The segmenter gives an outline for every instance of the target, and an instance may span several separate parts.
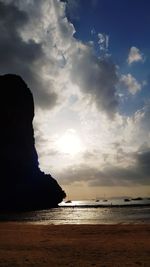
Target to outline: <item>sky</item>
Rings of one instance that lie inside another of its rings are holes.
[[[107,198],[125,196],[150,196],[150,190],[150,72],[149,68],[150,62],[150,37],[149,33],[150,17],[149,13],[150,2],[146,0],[70,0],[66,1],[54,0],[0,0],[0,74],[14,73],[22,76],[33,93],[35,105],[34,132],[40,167],[45,173],[50,173],[61,185],[70,199],[85,199],[98,198],[106,196]]]

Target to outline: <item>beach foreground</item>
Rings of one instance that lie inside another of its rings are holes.
[[[56,266],[83,267],[95,266],[99,267],[138,266],[150,267],[150,225],[40,225],[20,223],[0,223],[0,267],[10,266],[13,267],[17,266],[56,267]]]

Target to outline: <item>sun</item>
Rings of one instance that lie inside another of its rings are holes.
[[[69,129],[58,139],[57,144],[58,150],[63,153],[66,154],[74,155],[79,153],[82,149],[82,145],[81,140],[78,135],[74,129]]]

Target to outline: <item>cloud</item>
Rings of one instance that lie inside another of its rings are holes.
[[[88,181],[89,185],[96,184],[102,185],[129,184],[148,183],[146,176],[146,168],[142,161],[144,157],[148,158],[148,155],[143,153],[148,152],[150,146],[149,142],[150,122],[149,124],[150,109],[148,104],[142,109],[137,111],[132,117],[122,116],[117,113],[118,106],[117,87],[119,80],[117,73],[117,68],[110,58],[102,56],[98,58],[95,53],[93,45],[88,43],[83,43],[75,38],[75,29],[71,22],[69,22],[66,16],[66,4],[60,1],[48,0],[34,0],[30,1],[22,0],[8,0],[4,1],[0,0],[0,29],[1,33],[0,40],[0,73],[13,72],[21,75],[27,83],[34,95],[36,107],[35,132],[36,144],[41,161],[41,165],[44,170],[56,172],[63,182],[68,183],[81,180]],[[68,155],[62,155],[59,150],[55,145],[57,140],[59,140],[69,128],[74,128],[77,132],[87,150],[73,158]],[[126,75],[122,75],[120,81],[123,87],[126,87],[133,96],[142,89],[143,84],[139,83],[130,73]],[[130,57],[129,64],[143,60],[143,56],[140,51],[132,47],[130,51]],[[99,45],[107,49],[109,44],[109,36],[99,35]]]
[[[107,167],[101,168],[94,166],[90,166],[86,164],[82,164],[78,165],[70,166],[66,168],[59,174],[62,180],[61,180],[63,184],[73,184],[71,183],[86,181],[89,185],[90,186],[127,186],[146,185],[150,185],[150,172],[149,168],[150,162],[150,147],[149,150],[145,152],[138,152],[132,155],[133,159],[135,163],[127,167],[116,166],[111,165],[107,165]]]
[[[11,2],[10,0],[8,4],[1,1],[0,4],[0,32],[1,30],[0,39],[0,49],[1,53],[0,58],[0,73],[16,73],[22,76],[27,82],[30,88],[32,88],[37,105],[38,104],[43,107],[47,107],[51,108],[56,104],[57,100],[57,94],[51,90],[48,91],[47,88],[50,84],[42,78],[42,69],[46,56],[44,50],[42,46],[42,42],[38,42],[33,38],[29,38],[28,40],[24,40],[21,34],[24,28],[29,24],[30,20],[29,14],[26,11],[18,9],[20,8]],[[15,4],[17,1],[14,1]]]
[[[98,42],[100,50],[106,53],[107,51],[108,53],[109,41],[109,36],[107,34],[103,33],[98,33]]]
[[[125,187],[150,185],[150,172],[149,168],[150,162],[150,124],[149,120],[150,112],[150,106],[148,103],[145,107],[138,111],[131,117],[126,117],[118,116],[112,124],[108,123],[107,120],[103,121],[102,117],[99,118],[99,122],[93,118],[93,122],[90,128],[91,136],[88,131],[87,134],[89,140],[86,146],[87,150],[84,151],[79,161],[72,164],[68,161],[68,165],[59,172],[57,176],[61,177],[61,182],[66,185],[82,181],[87,183],[90,186],[127,186]],[[99,132],[97,129],[94,125],[97,125]]]
[[[122,86],[128,89],[129,93],[133,95],[134,95],[142,89],[142,84],[141,84],[130,74],[126,74],[128,75],[121,75],[120,81]]]
[[[130,48],[130,49],[127,61],[129,65],[130,65],[135,62],[142,62],[144,61],[144,57],[143,55],[137,47],[133,46]]]
[[[91,47],[83,44],[82,43],[78,43],[77,49],[73,52],[71,62],[71,76],[73,83],[78,85],[82,93],[87,96],[92,103],[96,103],[97,108],[106,112],[108,116],[113,117],[117,109],[118,104],[118,100],[116,94],[116,86],[118,79],[116,71],[116,67],[111,61],[104,59],[100,59],[95,56],[93,52]]]
[[[32,91],[34,96],[36,105],[44,109],[50,109],[58,105],[62,105],[66,100],[66,96],[70,97],[72,85],[74,84],[78,86],[80,91],[86,98],[90,98],[91,103],[96,103],[98,109],[103,111],[112,116],[116,111],[117,106],[116,87],[117,78],[115,65],[106,59],[100,60],[94,54],[93,47],[82,43],[74,38],[75,28],[68,20],[66,16],[66,3],[51,0],[41,1],[22,1],[20,0],[16,1],[8,0],[6,1],[0,0],[1,9],[0,24],[1,35],[0,40],[1,59],[0,64],[0,73],[17,73],[23,77]],[[69,3],[72,7],[74,1]]]

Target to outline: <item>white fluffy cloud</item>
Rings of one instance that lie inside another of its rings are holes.
[[[143,62],[144,61],[144,57],[140,50],[136,47],[134,46],[133,45],[130,49],[127,61],[129,65],[130,65],[135,62],[141,62],[139,61]]]
[[[100,50],[105,51],[103,52],[107,52],[108,51],[109,43],[109,36],[106,34],[102,33],[98,33],[98,42]]]
[[[121,75],[120,81],[122,86],[128,89],[129,93],[133,95],[134,95],[139,91],[142,89],[142,84],[141,84],[130,74],[126,74],[128,75]]]

